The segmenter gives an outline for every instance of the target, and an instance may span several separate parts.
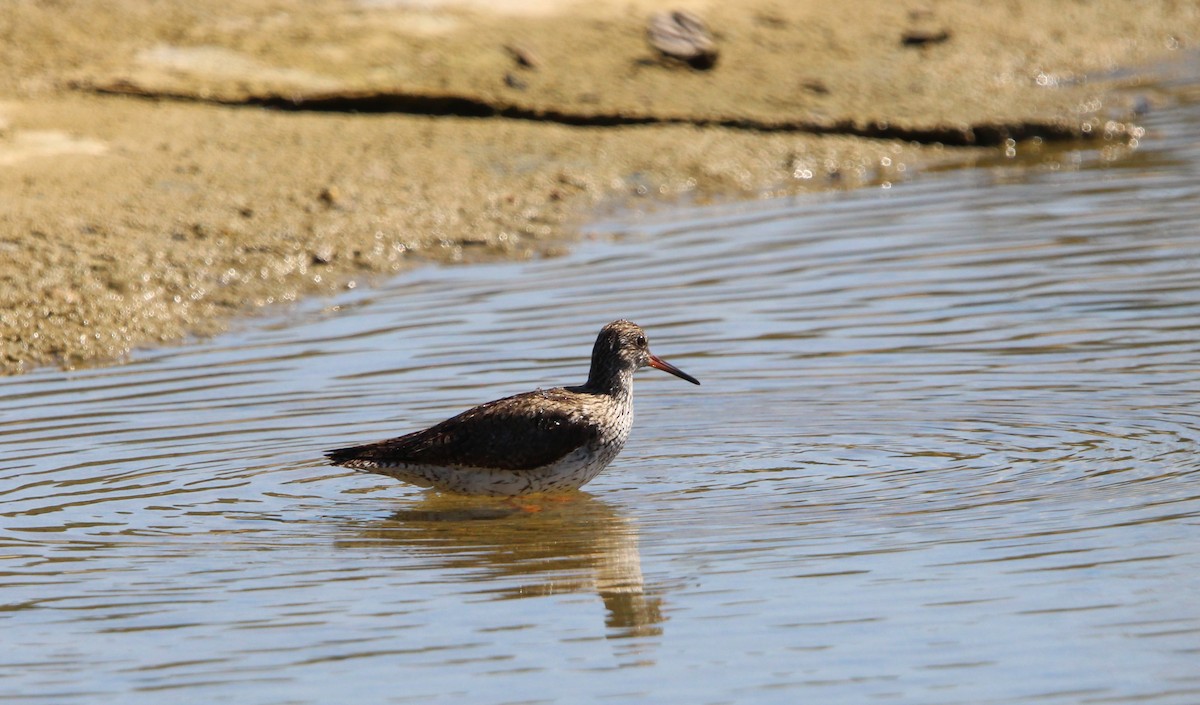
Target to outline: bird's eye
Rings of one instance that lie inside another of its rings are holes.
[[[644,335],[639,335],[636,339],[636,345],[639,347],[644,347],[648,344]]]

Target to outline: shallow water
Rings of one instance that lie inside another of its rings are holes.
[[[614,700],[660,702],[1193,703],[1200,700],[1200,378],[1200,113],[1193,104],[1152,115],[1142,148],[1115,160],[1095,151],[1048,156],[1040,166],[932,174],[894,188],[650,216],[555,260],[419,270],[332,301],[314,302],[200,345],[141,353],[123,366],[70,372],[47,370],[0,381],[0,626],[0,697],[51,702],[527,702]],[[699,389],[651,369],[638,374],[638,422],[621,458],[573,501],[538,501],[531,507],[433,496],[389,480],[322,466],[321,450],[414,430],[480,401],[539,386],[582,382],[594,332],[618,316],[646,325],[655,351],[705,382]]]

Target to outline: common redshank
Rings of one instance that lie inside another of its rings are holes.
[[[588,381],[581,386],[537,390],[482,404],[425,430],[374,443],[331,450],[325,456],[334,464],[386,475],[417,485],[459,494],[505,496],[576,489],[593,479],[619,454],[627,439],[633,423],[632,380],[634,371],[649,365],[698,385],[698,380],[651,353],[642,327],[622,319],[603,327],[594,345]]]

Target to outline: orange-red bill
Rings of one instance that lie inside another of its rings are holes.
[[[649,365],[655,368],[669,373],[694,384],[701,385],[698,380],[671,364],[652,354],[649,357]]]

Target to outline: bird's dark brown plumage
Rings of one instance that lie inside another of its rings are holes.
[[[483,404],[427,429],[380,442],[331,450],[325,456],[336,465],[358,460],[386,464],[397,459],[413,464],[471,467],[488,467],[507,470],[530,470],[555,462],[597,436],[596,426],[583,420],[577,405],[577,395],[587,393],[578,388],[569,389],[556,388],[519,394]]]

